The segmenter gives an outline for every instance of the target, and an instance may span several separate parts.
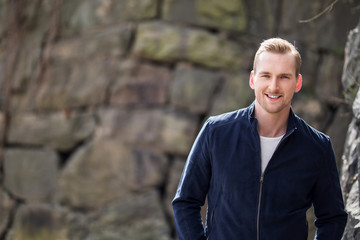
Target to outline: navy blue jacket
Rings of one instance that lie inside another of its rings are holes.
[[[312,128],[290,110],[286,133],[280,142],[263,174],[261,173],[260,144],[259,135],[257,129],[257,119],[253,117],[254,104],[247,108],[209,118],[204,125],[197,138],[188,157],[173,204],[175,222],[179,240],[198,240],[202,239],[221,240],[307,240],[308,228],[306,218],[306,212],[313,204],[316,217],[315,225],[318,229],[315,240],[340,240],[348,217],[344,207],[335,158],[329,137]],[[205,230],[202,224],[200,209],[204,203],[208,194],[208,210]]]

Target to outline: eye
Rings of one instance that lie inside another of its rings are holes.
[[[270,75],[266,74],[261,75],[262,78],[270,78]]]
[[[281,76],[282,79],[289,79],[290,77],[286,75]]]

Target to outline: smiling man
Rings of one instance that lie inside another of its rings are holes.
[[[300,73],[301,57],[295,47],[287,41],[279,38],[272,38],[263,42],[255,55],[253,70],[250,75],[249,85],[255,91],[255,101],[249,107],[232,112],[209,118],[204,125],[193,145],[183,172],[173,204],[175,221],[179,240],[198,240],[202,239],[223,240],[306,240],[308,233],[306,212],[313,204],[316,217],[315,225],[318,229],[315,240],[340,240],[347,220],[333,151],[329,137],[311,127],[295,114],[291,108],[291,102],[294,94],[300,91],[302,84],[302,77]],[[205,229],[203,228],[200,210],[205,201],[208,196],[208,209]]]

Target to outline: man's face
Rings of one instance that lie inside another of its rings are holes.
[[[264,52],[259,55],[256,64],[256,72],[252,71],[250,77],[249,85],[254,90],[256,98],[256,104],[260,109],[256,110],[265,113],[275,114],[279,113],[288,114],[288,113],[294,93],[300,91],[302,84],[302,79],[301,75],[295,77],[295,58],[291,53],[281,54],[268,52]]]

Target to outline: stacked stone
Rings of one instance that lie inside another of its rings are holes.
[[[358,26],[350,32],[345,51],[345,59],[344,70],[342,80],[343,85],[349,99],[352,103],[352,107],[353,117],[348,129],[343,158],[342,177],[342,185],[344,193],[344,198],[346,202],[346,209],[349,215],[347,224],[344,235],[343,240],[353,240],[360,239],[360,186],[359,182],[360,162],[360,89],[359,91],[360,78],[360,21]]]
[[[89,0],[55,1],[36,0],[20,2],[21,17],[18,23],[21,37],[12,81],[0,74],[0,106],[4,105],[6,84],[11,82],[11,99],[8,112],[0,115],[1,127],[6,115],[10,115],[3,158],[3,181],[0,187],[0,239],[56,240],[175,239],[171,205],[186,157],[203,122],[208,116],[245,107],[255,99],[248,85],[253,58],[259,42],[268,37],[281,36],[295,42],[302,54],[304,62],[302,72],[304,79],[303,95],[296,98],[293,106],[296,112],[312,125],[333,137],[335,152],[341,155],[346,129],[350,118],[345,104],[338,100],[343,98],[340,86],[344,46],[348,29],[352,29],[356,14],[355,3],[341,3],[332,12],[307,24],[301,24],[298,20],[314,16],[326,7],[325,1],[295,1],[237,0]],[[8,63],[11,31],[7,26],[13,10],[10,3],[19,1],[0,0],[0,71],[5,72]]]

